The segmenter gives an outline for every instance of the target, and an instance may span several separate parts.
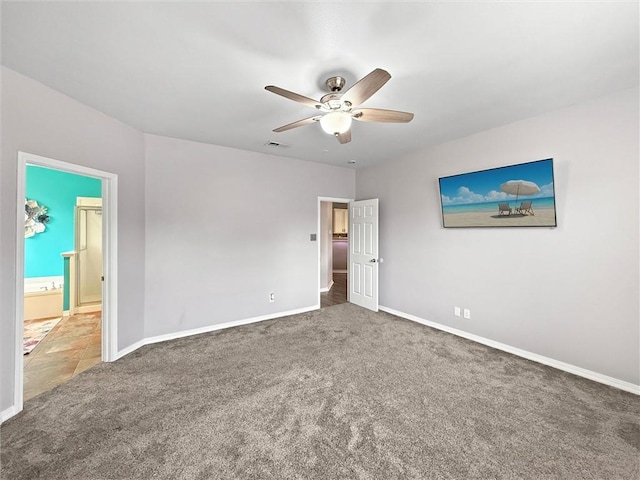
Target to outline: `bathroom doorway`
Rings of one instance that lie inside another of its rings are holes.
[[[25,203],[24,273],[26,290],[24,302],[24,398],[27,400],[68,380],[101,361],[101,312],[103,259],[102,252],[102,181],[98,178],[27,164],[25,183],[26,198]],[[29,219],[35,211],[42,223]]]
[[[52,388],[100,362],[114,360],[117,352],[115,339],[116,327],[115,320],[117,283],[116,272],[117,259],[116,238],[117,175],[81,166],[19,152],[18,198],[40,195],[42,204],[47,205],[47,225],[41,231],[39,240],[46,253],[39,250],[32,238],[20,239],[17,255],[16,360],[15,404],[20,411],[24,401]],[[61,296],[54,316],[49,312],[34,319],[27,318],[28,309],[22,298],[29,282],[34,284],[50,274],[61,280],[44,284],[44,289]],[[26,334],[31,325],[44,322],[48,324],[36,334],[40,337],[29,353],[25,354]],[[42,182],[39,188],[30,188],[29,177],[30,170],[42,176],[55,176]],[[20,237],[25,220],[19,213],[18,224]],[[92,186],[75,189],[73,182]],[[62,184],[69,179],[70,184]]]

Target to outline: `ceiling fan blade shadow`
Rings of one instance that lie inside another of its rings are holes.
[[[341,98],[342,101],[350,102],[354,108],[365,101],[381,88],[392,76],[386,71],[378,68],[374,70],[360,80],[345,92]]]
[[[363,109],[358,109],[352,112],[352,118],[358,121],[369,122],[403,123],[409,123],[414,117],[413,113],[391,110],[368,108]]]
[[[286,90],[276,86],[268,85],[270,86],[265,86],[265,89],[271,92],[284,97],[306,105],[316,108],[320,108],[321,104],[315,100],[305,96]]]
[[[313,123],[319,121],[322,116],[318,114],[318,116],[311,117],[294,122],[277,128],[272,131],[274,132],[281,132],[289,130],[295,128]]]
[[[348,143],[351,141],[351,129],[350,129],[345,132],[341,134],[336,135],[337,139],[338,139],[339,143],[343,144]]]

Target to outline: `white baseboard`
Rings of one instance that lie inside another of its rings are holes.
[[[322,293],[329,292],[334,284],[333,280],[331,280],[328,286],[328,287],[321,288],[320,291]]]
[[[131,345],[123,349],[118,351],[114,360],[116,360],[121,358],[128,354],[133,352],[138,349],[142,347],[146,344],[144,339],[139,341],[138,341]]]
[[[315,305],[309,307],[255,317],[218,324],[212,325],[155,336],[146,338],[131,345],[119,351],[116,359],[119,359],[145,345],[167,341],[176,339],[210,332],[259,322],[307,312],[319,309],[320,305]]]
[[[638,395],[640,395],[640,385],[637,385],[557,360],[537,354],[495,341],[473,334],[431,321],[387,307],[379,306],[380,310],[405,319],[449,333],[496,349],[564,371],[591,380]]]
[[[12,406],[0,412],[0,423],[2,423],[14,416],[20,412],[15,406]]]

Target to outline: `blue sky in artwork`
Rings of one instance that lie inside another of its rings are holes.
[[[552,159],[540,161],[453,176],[440,179],[440,187],[443,205],[491,202],[513,199],[515,196],[500,191],[500,185],[510,180],[523,180],[534,182],[541,189],[540,193],[526,198],[552,197],[554,195],[553,182]]]

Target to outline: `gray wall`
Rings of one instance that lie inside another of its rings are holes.
[[[318,241],[310,241],[310,233],[318,233],[318,196],[352,198],[355,192],[355,174],[354,170],[146,134],[146,263],[145,338],[223,323],[316,306],[318,302]],[[276,303],[268,303],[268,294],[275,292]]]
[[[118,174],[118,191],[119,197],[118,220],[119,273],[118,348],[121,349],[141,339],[143,334],[144,280],[144,137],[139,131],[75,101],[9,69],[2,67],[2,139],[0,173],[0,366],[0,412],[13,405],[15,360],[15,287],[16,223],[17,153],[21,151]]]
[[[595,101],[487,131],[357,172],[357,198],[380,197],[380,256],[386,260],[380,267],[380,305],[638,385],[640,381],[639,316],[639,108],[638,89],[629,90]],[[536,160],[554,157],[558,228],[464,229],[442,229],[438,177]],[[452,316],[455,305],[471,309],[471,321]]]

